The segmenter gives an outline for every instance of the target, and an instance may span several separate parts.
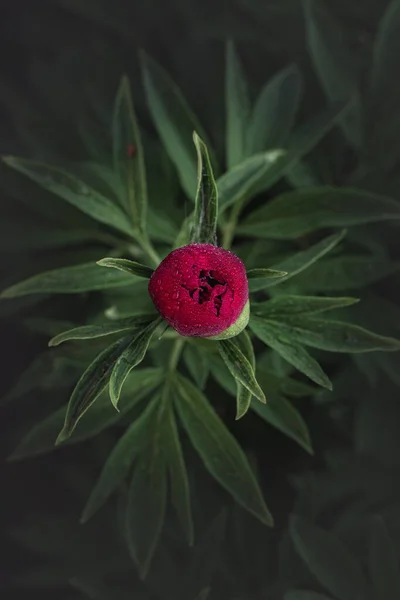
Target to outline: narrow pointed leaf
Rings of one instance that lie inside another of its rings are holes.
[[[148,426],[159,398],[155,398],[145,409],[142,413],[119,439],[107,459],[100,475],[92,491],[82,514],[81,522],[86,522],[98,511],[128,474],[132,464],[145,443],[148,432]]]
[[[298,553],[313,574],[323,586],[339,600],[355,600],[355,598],[365,598],[369,596],[366,582],[360,566],[346,548],[335,535],[316,526],[312,523],[298,516],[292,516],[290,524],[290,531],[293,542]]]
[[[184,377],[179,376],[177,388],[178,393],[175,400],[177,409],[181,420],[193,445],[211,474],[235,499],[239,504],[267,525],[272,525],[273,521],[263,499],[258,483],[243,451],[235,439],[212,408],[203,394]]]
[[[189,484],[186,467],[174,414],[172,406],[170,406],[166,414],[163,424],[163,450],[166,457],[170,488],[171,500],[176,512],[177,517],[185,534],[186,539],[189,545],[193,545],[194,533],[193,523],[191,511]]]
[[[127,259],[107,257],[97,261],[97,265],[104,267],[114,268],[123,272],[129,273],[138,277],[149,278],[151,277],[154,271],[153,269],[147,266],[131,260]]]
[[[61,333],[52,338],[48,344],[50,347],[58,345],[66,341],[73,340],[92,339],[109,335],[128,330],[134,330],[147,325],[154,319],[154,315],[141,315],[117,320],[116,320],[99,325],[90,325],[74,328]]]
[[[177,170],[182,187],[189,198],[195,198],[197,176],[196,159],[192,138],[193,131],[197,131],[202,139],[206,141],[206,136],[179,89],[166,72],[154,61],[142,53],[141,58],[144,86],[151,115],[155,126],[166,150]],[[211,146],[207,143],[208,149]]]
[[[107,271],[99,269],[95,262],[92,262],[84,264],[56,269],[35,275],[6,289],[1,293],[0,297],[5,298],[14,298],[31,294],[54,293],[64,293],[69,294],[131,285],[137,281],[132,275],[121,274],[111,270]]]
[[[302,84],[301,74],[295,65],[291,65],[278,73],[263,87],[257,99],[250,122],[247,134],[247,155],[249,156],[269,149],[286,147],[290,133],[294,123],[300,100]]]
[[[70,398],[63,428],[57,439],[56,444],[63,442],[70,437],[77,423],[105,388],[109,382],[110,377],[115,364],[120,356],[131,342],[133,333],[117,341],[100,353],[83,374],[77,384]]]
[[[376,516],[373,520],[371,531],[369,561],[371,575],[376,596],[380,600],[392,600],[400,596],[400,577],[398,556],[393,542],[383,520],[380,516]]]
[[[226,47],[226,71],[225,94],[227,122],[226,123],[226,135],[227,165],[229,170],[234,167],[246,158],[245,151],[246,135],[250,113],[250,102],[246,79],[241,65],[236,53],[233,42],[229,41]]]
[[[250,320],[249,326],[257,337],[268,346],[274,350],[289,363],[316,383],[330,390],[332,389],[332,385],[329,379],[320,366],[303,347],[303,346],[296,341],[289,338],[281,329],[280,325],[271,321],[267,321],[259,317],[253,316]]]
[[[145,326],[139,331],[131,339],[128,345],[118,357],[113,368],[110,380],[110,397],[113,404],[117,409],[119,399],[123,385],[131,370],[139,364],[144,358],[152,336],[155,330],[161,322],[161,317],[156,317],[149,325]]]
[[[133,105],[128,77],[123,76],[118,89],[115,101],[112,127],[113,141],[113,151],[114,167],[119,176],[121,187],[122,202],[132,218],[133,227],[142,233],[145,228],[147,204],[147,184],[143,148],[136,116]]]
[[[219,347],[219,351],[226,365],[234,378],[253,394],[258,399],[262,402],[266,402],[264,394],[257,382],[255,376],[254,371],[250,363],[244,355],[235,341],[231,339],[226,340],[222,340],[218,342]]]
[[[263,268],[254,268],[247,271],[247,279],[270,279],[283,277],[289,274],[284,271],[278,271],[273,269]]]
[[[252,302],[252,314],[256,316],[261,316],[267,318],[276,319],[285,317],[294,317],[300,315],[307,315],[314,314],[349,306],[359,302],[359,298],[342,297],[306,296],[294,295],[286,295],[277,296],[265,302],[256,303]]]
[[[214,178],[213,172],[206,145],[204,144],[195,131],[193,138],[197,153],[198,167],[198,183],[195,201],[195,211],[193,225],[192,242],[216,244],[216,234],[218,215],[218,192]]]
[[[24,174],[45,189],[53,193],[74,206],[97,221],[112,227],[130,236],[133,236],[133,228],[127,216],[119,206],[95,190],[91,188],[82,181],[60,168],[25,159],[21,159],[14,157],[4,157],[4,162],[9,166]]]
[[[261,280],[250,280],[249,285],[250,291],[254,292],[272,286],[283,283],[302,272],[308,269],[323,257],[342,241],[345,234],[345,230],[327,237],[310,247],[286,259],[274,266],[274,270],[286,271],[287,275],[280,278]]]
[[[237,380],[236,381],[237,390],[236,397],[236,406],[237,404],[236,420],[238,420],[244,416],[249,409],[251,404],[252,394],[248,389]],[[256,363],[253,345],[249,335],[245,329],[244,331],[235,338],[235,342],[245,357],[249,362],[254,372]]]

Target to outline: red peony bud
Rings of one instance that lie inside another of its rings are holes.
[[[246,327],[249,317],[249,300],[248,283],[244,264],[238,257],[229,251],[210,244],[194,243],[172,251],[160,264],[151,277],[149,284],[149,293],[157,309],[166,321],[182,336],[203,337],[222,339],[235,336]]]

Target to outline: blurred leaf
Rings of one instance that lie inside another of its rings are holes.
[[[272,269],[262,268],[254,268],[247,271],[247,279],[263,279],[278,278],[286,276],[289,273],[282,271],[277,271]]]
[[[288,172],[286,176],[289,182],[293,187],[298,188],[311,188],[319,186],[323,183],[322,177],[318,174],[311,164],[305,160],[302,160],[292,167]]]
[[[206,145],[204,144],[195,131],[193,138],[197,153],[198,167],[198,183],[195,201],[195,210],[193,222],[193,227],[192,242],[197,243],[207,243],[216,244],[216,235],[218,216],[218,192],[214,178],[213,172]]]
[[[351,554],[335,535],[316,526],[312,523],[298,516],[292,516],[290,522],[290,531],[293,542],[299,555],[305,562],[312,573],[324,587],[340,600],[355,600],[355,598],[368,598],[368,588],[361,569]]]
[[[290,133],[294,124],[300,101],[302,82],[301,75],[296,65],[291,65],[277,74],[262,88],[255,105],[247,133],[247,155],[249,156],[266,150],[286,147]]]
[[[108,384],[113,370],[118,359],[136,336],[136,332],[125,337],[121,338],[101,352],[85,371],[76,385],[69,401],[66,415],[64,425],[56,441],[57,445],[69,438],[73,431],[77,423],[88,409],[98,397]]]
[[[126,527],[129,551],[138,568],[141,579],[145,578],[149,570],[153,556],[159,540],[164,522],[167,496],[167,480],[166,463],[162,445],[161,424],[164,412],[164,404],[161,403],[158,410],[153,417],[153,421],[148,431],[148,440],[147,447],[143,448],[139,454],[137,462],[129,488],[126,513]]]
[[[94,262],[84,264],[56,269],[33,276],[8,288],[1,293],[0,298],[13,298],[30,294],[55,293],[77,293],[131,285],[135,283],[135,279],[130,275],[122,274],[112,270],[105,270],[99,269],[98,265]]]
[[[143,361],[152,336],[155,330],[159,325],[161,321],[161,316],[155,316],[150,324],[144,325],[136,331],[134,337],[130,339],[128,345],[124,347],[122,353],[120,353],[112,367],[112,372],[109,381],[109,389],[111,401],[116,409],[117,408],[119,399],[123,385],[131,370]]]
[[[252,314],[256,316],[261,316],[266,318],[291,317],[298,315],[309,315],[336,309],[352,305],[359,302],[358,298],[337,297],[299,296],[286,294],[281,296],[277,296],[267,301],[258,303],[252,302]]]
[[[195,600],[207,600],[208,597],[211,591],[211,587],[206,587],[197,595]]]
[[[285,594],[284,600],[334,600],[333,598],[329,597],[324,594],[316,593],[318,592],[308,591],[299,590],[297,591],[290,591]]]
[[[149,423],[153,415],[156,405],[159,401],[158,396],[148,404],[141,414],[130,426],[125,433],[121,436],[106,460],[100,475],[92,491],[83,511],[80,522],[84,523],[90,519],[105,503],[118,486],[128,474],[131,466],[141,451],[147,436],[149,427]]]
[[[189,545],[193,545],[194,534],[190,500],[190,492],[187,471],[183,455],[176,422],[172,406],[169,406],[163,425],[163,449],[166,458],[171,498],[172,502],[188,543]]]
[[[400,580],[399,561],[395,547],[383,520],[379,515],[373,518],[371,530],[370,547],[370,570],[372,577],[376,598],[380,600],[392,600],[397,597],[400,597]]]
[[[181,227],[179,231],[175,237],[173,245],[173,249],[181,247],[190,243],[191,233],[193,229],[194,217],[194,212],[186,217],[183,221]]]
[[[97,265],[104,267],[108,267],[117,269],[123,272],[129,273],[136,276],[146,278],[150,278],[155,270],[147,266],[134,261],[128,259],[116,258],[111,258],[107,257],[97,261]]]
[[[151,204],[148,208],[147,223],[148,236],[153,240],[164,242],[168,244],[172,244],[178,234],[178,230],[176,224],[171,219],[169,215],[165,212],[154,208]]]
[[[133,226],[139,231],[143,233],[145,229],[147,204],[147,186],[144,156],[140,133],[133,105],[129,80],[126,76],[122,76],[115,100],[112,129],[114,169],[118,173],[121,185],[122,203],[131,215]]]
[[[209,368],[205,355],[195,343],[185,345],[183,356],[186,366],[190,374],[200,389],[204,389],[208,378]]]
[[[286,282],[289,279],[308,269],[341,242],[345,235],[345,231],[342,231],[325,238],[319,242],[311,246],[305,250],[301,251],[277,264],[273,266],[275,270],[284,271],[288,274],[281,278],[261,280],[250,280],[249,285],[250,291],[252,292]]]
[[[0,400],[0,406],[3,406],[31,392],[39,386],[44,377],[48,374],[49,370],[54,369],[54,363],[53,358],[50,353],[47,352],[38,354],[27,368],[20,373],[16,382]]]
[[[197,131],[200,137],[206,142],[209,150],[210,146],[206,141],[206,137],[201,127],[178,88],[163,69],[154,61],[142,52],[141,58],[144,86],[146,93],[148,105],[153,121],[167,153],[177,169],[181,184],[187,196],[194,199],[196,190],[197,172],[195,154],[193,147],[193,131]]]
[[[301,345],[287,336],[286,332],[282,332],[280,325],[272,321],[267,321],[259,317],[253,316],[250,320],[249,326],[256,336],[267,345],[274,350],[288,362],[316,383],[330,390],[332,389],[332,385],[329,379],[319,365]]]
[[[147,368],[133,371],[124,387],[120,401],[120,412],[117,412],[110,402],[108,396],[105,392],[88,410],[85,418],[79,421],[70,438],[64,444],[75,444],[95,436],[105,429],[112,426],[137,404],[160,385],[165,372],[159,368]],[[10,460],[19,460],[31,456],[39,455],[53,450],[56,439],[64,423],[67,406],[63,406],[50,415],[30,430],[10,457]]]
[[[256,380],[253,368],[249,361],[244,355],[234,337],[233,339],[221,340],[218,343],[219,351],[226,365],[234,378],[254,395],[259,400],[265,404],[266,400],[264,394]]]
[[[289,192],[277,197],[249,215],[238,228],[238,232],[252,236],[270,239],[295,239],[316,230],[327,227],[346,227],[387,220],[395,220],[400,219],[400,206],[397,201],[364,191],[348,188],[336,188],[329,186]]]
[[[181,420],[193,445],[211,474],[235,499],[242,506],[267,525],[272,525],[273,520],[265,504],[258,484],[245,455],[235,439],[214,411],[203,394],[184,377],[179,376],[177,387],[176,407]]]
[[[50,346],[57,346],[65,341],[74,340],[91,339],[109,335],[111,334],[128,330],[134,330],[147,325],[153,320],[155,315],[140,315],[133,317],[129,317],[125,319],[116,320],[98,325],[90,325],[78,327],[68,330],[57,335],[50,340],[48,344]]]
[[[225,90],[226,112],[226,150],[227,156],[226,160],[228,169],[231,169],[242,162],[246,157],[246,136],[250,112],[250,102],[246,79],[241,65],[236,53],[233,42],[229,41],[226,46],[226,75]],[[265,149],[261,147],[260,151]]]
[[[342,121],[342,127],[349,142],[357,148],[361,145],[361,105],[359,96],[357,92],[358,74],[354,64],[353,55],[346,46],[342,28],[338,26],[318,2],[314,0],[305,0],[305,14],[307,41],[312,60],[324,91],[331,102],[354,100],[351,109]]]
[[[9,166],[24,174],[45,189],[51,192],[79,209],[97,221],[112,227],[132,237],[133,230],[128,218],[120,207],[98,192],[87,185],[82,181],[60,168],[25,159],[21,159],[14,157],[4,157],[3,161]]]

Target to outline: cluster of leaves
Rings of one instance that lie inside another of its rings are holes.
[[[397,385],[396,355],[374,352],[399,350],[400,342],[391,336],[398,311],[390,301],[363,289],[385,278],[395,277],[400,264],[389,257],[390,242],[397,234],[400,205],[379,184],[397,161],[396,153],[382,152],[382,128],[366,126],[384,92],[395,27],[400,14],[398,1],[390,5],[379,32],[371,78],[365,95],[354,84],[358,80],[332,21],[311,2],[305,3],[308,44],[330,106],[297,127],[303,79],[297,66],[289,66],[266,83],[253,104],[241,65],[232,42],[226,48],[226,139],[223,171],[213,146],[176,85],[159,65],[142,54],[143,84],[151,117],[168,159],[175,169],[185,200],[160,198],[155,194],[126,76],[122,78],[114,103],[111,131],[113,164],[88,162],[61,166],[7,156],[3,162],[26,176],[44,191],[40,211],[52,217],[57,199],[64,200],[68,219],[57,229],[31,231],[33,240],[41,239],[49,249],[97,241],[89,259],[30,277],[3,290],[4,305],[35,294],[39,301],[52,294],[78,294],[89,315],[82,324],[47,318],[26,319],[28,327],[52,338],[52,349],[38,356],[3,401],[8,403],[36,387],[52,393],[76,383],[70,400],[30,430],[13,453],[12,460],[50,452],[56,443],[67,446],[93,438],[110,427],[118,427],[118,435],[82,513],[84,523],[116,492],[121,499],[118,509],[121,531],[142,579],[147,576],[160,541],[170,501],[189,545],[195,541],[193,482],[185,464],[191,451],[183,452],[187,437],[209,473],[241,506],[268,526],[273,521],[262,494],[262,477],[231,431],[233,420],[229,401],[219,402],[223,391],[236,399],[236,419],[244,416],[250,408],[256,420],[269,424],[313,454],[312,436],[299,408],[299,399],[307,397],[318,406],[328,406],[334,418],[336,402],[319,387],[334,391],[337,401],[344,400],[339,382],[349,368],[368,382],[381,381],[383,374]],[[165,254],[191,240],[212,242],[216,237],[225,248],[232,248],[247,264],[252,303],[249,328],[235,339],[221,342],[181,338],[161,324],[148,296],[146,280]],[[309,600],[369,598],[385,598],[399,587],[396,551],[381,519],[373,519],[370,541],[370,568],[373,592],[358,563],[336,535],[313,524],[320,516],[316,508],[314,513],[291,518],[287,546],[282,542],[282,569],[255,597]],[[315,149],[327,135],[334,135],[339,125],[355,166],[342,182],[328,161],[322,162]],[[203,547],[178,595],[188,600],[207,598],[213,570],[206,566]],[[74,586],[90,597],[102,597],[94,585],[73,579]],[[222,540],[226,517],[223,512],[209,537]],[[318,477],[314,488],[305,485],[307,497],[322,494]],[[355,353],[355,362],[339,360],[336,353]],[[80,225],[77,211],[67,213],[71,206],[85,214]],[[290,588],[321,590],[317,591],[286,591]],[[301,493],[297,513],[303,513]],[[63,221],[62,201],[57,212]],[[274,196],[277,183],[284,188]],[[330,361],[323,352],[335,353]],[[312,356],[306,347],[319,351]]]

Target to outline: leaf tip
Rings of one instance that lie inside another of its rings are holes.
[[[59,434],[55,442],[55,445],[56,447],[60,445],[68,439],[69,439],[70,435],[71,435],[72,431],[70,431],[65,427],[64,427]]]

